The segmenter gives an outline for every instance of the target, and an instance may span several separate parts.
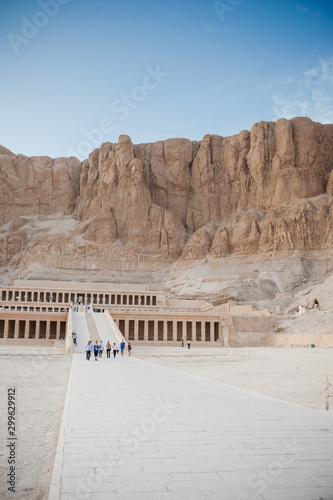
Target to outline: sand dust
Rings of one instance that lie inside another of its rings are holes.
[[[9,356],[1,356],[0,361],[1,392],[0,421],[1,454],[0,459],[0,498],[14,498],[28,500],[46,500],[51,479],[55,452],[59,433],[71,361],[69,357]],[[8,388],[16,388],[16,422],[17,426],[16,457],[16,489],[15,493],[8,491],[7,478],[5,474],[9,473],[7,439],[8,435],[7,426],[7,394]]]
[[[329,381],[333,384],[333,349],[289,348],[258,348],[249,349],[251,356],[246,356],[246,349],[231,349],[229,354],[224,355],[206,354],[202,356],[191,356],[190,351],[184,348],[183,357],[167,356],[145,356],[145,360],[198,376],[237,387],[246,389],[273,397],[321,410],[325,409],[324,385],[325,375],[329,376]],[[333,397],[330,401],[331,411],[333,413]],[[237,351],[243,356],[237,355]],[[333,386],[331,392],[333,396]]]

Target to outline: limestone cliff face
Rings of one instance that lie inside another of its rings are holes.
[[[244,131],[231,137],[208,135],[200,142],[183,139],[170,139],[150,144],[134,145],[128,136],[120,136],[118,143],[105,143],[93,152],[82,164],[76,159],[16,156],[5,148],[0,148],[0,260],[1,264],[43,262],[52,257],[56,266],[69,268],[81,265],[78,256],[85,255],[84,261],[87,268],[102,269],[117,268],[117,262],[145,261],[148,269],[152,263],[202,259],[207,256],[217,259],[234,254],[248,255],[263,252],[328,249],[333,247],[332,221],[333,203],[333,125],[322,125],[305,118],[255,123],[250,132]],[[43,223],[41,218],[61,213],[72,220],[65,223],[61,232],[51,229],[51,222]],[[42,230],[48,223],[47,238]]]
[[[20,216],[53,214],[60,212],[64,214],[70,214],[74,212],[76,200],[79,193],[79,180],[81,172],[81,165],[78,159],[73,157],[52,159],[48,157],[27,157],[23,155],[15,155],[5,148],[0,148],[0,226]]]
[[[174,260],[180,256],[186,240],[186,231],[184,226],[177,216],[162,206],[154,204],[149,187],[150,173],[148,168],[141,159],[135,155],[135,148],[128,136],[120,136],[118,144],[114,145],[109,143],[104,144],[99,150],[95,150],[84,164],[81,179],[80,195],[77,205],[77,214],[78,220],[83,221],[97,216],[97,221],[93,221],[94,225],[102,218],[105,223],[105,238],[112,242],[118,239],[128,244],[139,253],[147,252],[170,257]]]
[[[325,194],[333,194],[333,176],[333,125],[322,125],[304,117],[290,120],[281,119],[277,122],[261,122],[254,125],[250,132],[244,131],[237,135],[225,138],[215,135],[205,136],[200,143],[182,139],[171,139],[151,144],[133,145],[129,137],[121,135],[118,144],[106,143],[84,162],[77,208],[78,219],[82,221],[97,216],[109,221],[111,229],[104,232],[114,239],[118,238],[146,252],[168,256],[175,260],[181,255],[184,260],[203,258],[212,250],[212,256],[220,258],[231,253],[252,253],[260,251],[301,248],[306,249],[326,248],[331,238],[325,238],[325,243],[317,236],[323,233],[317,228],[325,225],[325,234],[331,230],[323,213],[313,203],[309,209],[301,204],[289,209],[288,203]],[[326,210],[330,211],[330,201],[320,202],[328,204]],[[189,240],[185,247],[185,234]]]

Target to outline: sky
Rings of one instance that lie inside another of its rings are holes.
[[[0,143],[18,155],[76,156],[82,160],[104,141],[117,142],[120,134],[128,134],[134,143],[143,143],[177,137],[200,141],[205,134],[234,135],[262,120],[269,121],[283,117],[306,116],[323,123],[333,123],[333,1],[251,0],[182,0],[155,1],[146,0],[0,0]]]

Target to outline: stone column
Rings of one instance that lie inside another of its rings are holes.
[[[125,321],[125,330],[124,335],[127,340],[129,340],[129,320],[127,319],[123,320]]]
[[[204,342],[205,342],[205,321],[201,321],[201,341]]]
[[[166,342],[167,342],[167,320],[164,319],[163,322],[163,341]]]
[[[40,330],[40,320],[36,320],[36,330],[35,337],[36,339],[39,338]]]
[[[46,326],[46,339],[50,339],[50,321],[47,321]]]
[[[144,340],[147,341],[148,341],[148,320],[144,320]]]
[[[137,341],[138,341],[139,336],[138,325],[138,319],[135,319],[134,322],[134,340]]]
[[[172,340],[175,342],[177,342],[177,321],[175,320],[173,320],[173,331]]]
[[[215,334],[214,321],[211,321],[210,324],[210,328],[211,342],[214,342],[215,340]]]
[[[27,319],[26,321],[25,328],[24,338],[27,339],[29,336],[29,328],[30,320]]]
[[[186,320],[183,320],[182,329],[182,338],[185,342],[187,339],[187,327],[186,329],[187,324]]]
[[[16,319],[15,322],[14,337],[16,339],[18,338],[19,330],[19,319]]]
[[[9,321],[8,319],[5,319],[4,330],[4,338],[8,338]]]
[[[154,341],[157,342],[158,340],[158,320],[154,320]]]
[[[60,339],[60,321],[61,320],[57,321],[56,332],[56,339]]]

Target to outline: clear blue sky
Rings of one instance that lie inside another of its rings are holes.
[[[333,2],[317,0],[228,0],[217,2],[202,0],[171,0],[165,1],[139,0],[0,0],[0,53],[1,63],[0,86],[0,143],[14,152],[29,155],[68,156],[75,153],[82,159],[102,141],[116,142],[120,134],[129,134],[134,143],[148,142],[175,137],[199,140],[207,133],[230,135],[251,127],[253,123],[262,120],[275,120],[280,117],[305,116],[327,123],[333,122]]]

